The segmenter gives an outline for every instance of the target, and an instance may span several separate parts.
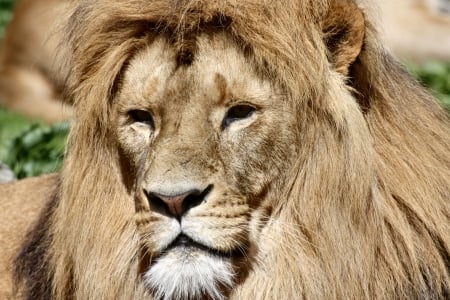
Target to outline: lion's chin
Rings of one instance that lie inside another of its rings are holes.
[[[171,247],[151,265],[150,269],[145,273],[144,278],[146,284],[153,292],[156,299],[224,299],[223,292],[223,288],[230,288],[233,283],[233,268],[229,257],[217,255],[195,245],[190,245],[182,244]]]

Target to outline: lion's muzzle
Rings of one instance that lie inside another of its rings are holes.
[[[207,196],[213,188],[213,185],[210,185],[202,191],[198,189],[192,189],[185,192],[174,194],[163,195],[154,191],[145,191],[150,207],[153,211],[173,217],[177,218],[179,221],[183,215],[192,208],[197,206],[204,202]]]

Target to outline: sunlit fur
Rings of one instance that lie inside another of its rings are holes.
[[[190,229],[195,241],[226,253],[236,246],[245,256],[237,263],[221,255],[219,262],[203,253],[193,264],[231,264],[232,280],[225,279],[220,289],[226,299],[385,299],[444,298],[449,295],[450,211],[450,135],[448,118],[432,97],[417,84],[379,45],[376,31],[367,16],[363,49],[348,70],[348,79],[335,70],[328,54],[321,25],[330,8],[327,0],[272,1],[162,1],[124,1],[99,0],[82,2],[69,22],[67,42],[73,50],[67,61],[71,68],[68,76],[66,96],[72,99],[76,109],[76,118],[71,131],[59,197],[35,240],[44,248],[34,271],[22,270],[22,289],[38,298],[45,284],[51,285],[51,296],[57,299],[152,299],[152,294],[194,297],[203,288],[204,297],[218,298],[216,289],[202,283],[210,275],[200,269],[196,287],[171,287],[166,282],[167,273],[157,269],[159,263],[181,267],[180,256],[174,251],[175,261],[160,253],[169,242],[157,237],[163,224],[171,224],[167,217],[152,212],[140,199],[138,182],[152,183],[152,175],[135,168],[140,165],[151,168],[158,161],[158,153],[139,164],[137,148],[133,146],[120,120],[123,109],[137,98],[127,97],[133,89],[127,81],[134,76],[133,59],[157,46],[168,51],[163,61],[159,55],[134,65],[175,63],[170,54],[191,47],[184,43],[199,35],[199,49],[223,49],[238,60],[229,69],[241,70],[252,84],[242,88],[261,92],[272,103],[256,120],[261,130],[248,124],[242,142],[256,147],[223,152],[226,148],[204,148],[223,136],[217,133],[209,139],[183,144],[175,137],[165,145],[174,151],[163,154],[174,158],[176,145],[193,147],[208,168],[194,170],[201,175],[215,170],[208,157],[220,157],[230,164],[219,162],[211,198],[204,206],[200,205],[186,214],[186,221],[193,226],[205,208],[212,217],[215,205],[222,214],[208,220],[215,226]],[[186,84],[189,98],[194,91],[188,78],[202,78],[195,55],[191,66],[188,61],[178,69],[193,77],[179,75],[180,85],[170,82],[178,100]],[[206,134],[201,128],[205,116],[193,110],[189,118],[192,130],[182,133],[195,139]],[[232,191],[221,203],[214,191]],[[234,240],[222,227],[241,233]],[[174,44],[164,47],[166,33],[171,35]],[[228,266],[224,272],[212,275],[218,283]],[[181,109],[167,99],[169,109]],[[212,57],[213,52],[205,50],[204,57]],[[187,269],[180,269],[179,276],[186,276]],[[206,232],[211,233],[211,242],[206,241]],[[253,197],[257,189],[261,197]],[[154,135],[165,136],[162,130]],[[158,149],[165,149],[155,140]],[[241,217],[242,225],[233,216]],[[173,234],[175,229],[164,229]],[[195,106],[202,111],[207,107]],[[197,105],[190,97],[190,104]]]

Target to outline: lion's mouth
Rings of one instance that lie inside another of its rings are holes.
[[[223,258],[234,258],[241,257],[245,256],[246,251],[246,247],[241,247],[227,251],[218,250],[218,249],[211,248],[195,241],[184,233],[180,233],[177,237],[162,253],[162,255],[166,254],[175,249],[183,250],[189,252],[204,252],[209,254],[215,256]]]

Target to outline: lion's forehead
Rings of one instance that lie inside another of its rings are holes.
[[[234,97],[241,100],[256,99],[261,102],[269,102],[273,93],[273,88],[269,80],[264,80],[257,75],[252,64],[238,47],[224,35],[211,36],[201,35],[196,38],[197,47],[192,55],[192,63],[188,65],[180,65],[178,61],[179,53],[176,47],[163,37],[158,37],[132,59],[125,74],[122,94],[127,102],[134,101],[138,104],[161,105],[167,106],[171,103],[179,104],[191,100],[203,105],[220,105]]]

